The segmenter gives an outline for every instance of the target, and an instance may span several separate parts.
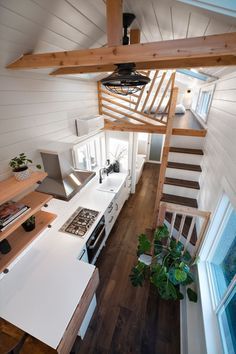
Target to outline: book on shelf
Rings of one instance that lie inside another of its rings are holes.
[[[15,221],[21,216],[25,213],[30,209],[28,206],[18,202],[17,202],[10,201],[5,203],[0,206],[0,231],[4,231],[6,227],[7,227]]]

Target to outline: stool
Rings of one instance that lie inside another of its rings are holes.
[[[20,351],[19,350],[19,354],[57,354],[57,351],[54,349],[50,347],[33,337],[29,335],[28,335]]]
[[[26,337],[27,336],[25,332],[8,322],[0,318],[0,354],[17,354],[19,350],[23,344]]]

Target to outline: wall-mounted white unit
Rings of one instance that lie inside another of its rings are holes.
[[[76,122],[76,131],[78,136],[80,137],[86,135],[90,135],[91,133],[95,133],[95,132],[104,128],[104,120],[103,116],[99,115],[97,116],[95,116],[82,119],[76,119],[75,124]]]

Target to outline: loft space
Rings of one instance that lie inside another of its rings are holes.
[[[115,354],[230,354],[236,352],[235,324],[236,182],[235,138],[236,124],[236,1],[205,0],[14,0],[0,0],[0,354],[81,354],[86,353]]]

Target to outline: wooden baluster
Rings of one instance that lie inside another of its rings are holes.
[[[170,229],[170,235],[169,242],[170,244],[170,240],[171,240],[174,227],[176,218],[176,212],[173,212],[172,215]]]
[[[154,114],[158,114],[160,108],[164,99],[169,88],[170,84],[173,84],[173,74],[172,74],[168,81],[162,96],[156,109]]]
[[[176,242],[179,242],[180,241],[183,230],[184,224],[185,224],[186,216],[184,213],[182,216],[181,214],[181,220],[179,229],[178,236],[176,239]]]
[[[191,239],[192,234],[195,224],[196,217],[194,216],[193,215],[192,219],[188,233],[184,248],[183,252],[185,252],[189,243]]]
[[[142,107],[141,112],[144,112],[146,105],[152,92],[155,82],[159,72],[160,71],[156,70],[150,86],[144,102]]]
[[[152,101],[147,113],[150,114],[152,109],[157,97],[162,85],[164,80],[167,73],[167,72],[164,71],[162,75],[162,77],[158,85],[157,89],[155,93]]]
[[[139,103],[140,103],[142,98],[145,91],[146,86],[144,85],[140,92],[139,93],[138,99],[136,103],[135,110],[138,110]],[[147,76],[150,77],[150,75],[151,71],[148,71]],[[130,95],[133,96],[136,98],[134,94]]]

